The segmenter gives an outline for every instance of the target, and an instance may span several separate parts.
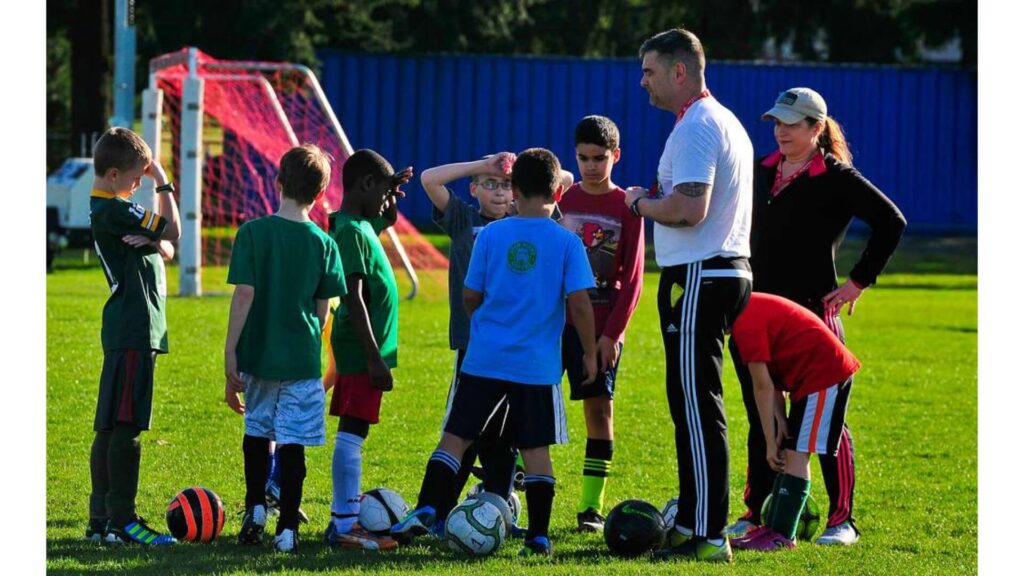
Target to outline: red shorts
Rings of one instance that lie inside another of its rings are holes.
[[[383,391],[375,388],[371,384],[368,374],[358,374],[356,375],[337,375],[333,389],[329,413],[330,415],[342,417],[347,416],[357,418],[375,424],[379,422],[379,414]]]

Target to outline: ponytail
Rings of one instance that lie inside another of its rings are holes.
[[[826,116],[823,130],[818,139],[818,146],[823,149],[825,153],[830,153],[839,161],[846,164],[852,165],[852,154],[850,151],[841,127],[832,117]]]

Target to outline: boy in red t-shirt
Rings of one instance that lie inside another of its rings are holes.
[[[810,485],[809,454],[835,454],[844,423],[852,376],[861,367],[859,362],[819,317],[798,304],[778,296],[762,293],[753,293],[748,304],[732,326],[731,337],[752,377],[756,402],[767,447],[767,459],[772,468],[781,473],[776,479],[771,506],[762,526],[731,542],[735,549],[772,550],[795,547],[795,536],[799,518],[808,496]],[[784,392],[789,394],[791,405],[787,419]]]

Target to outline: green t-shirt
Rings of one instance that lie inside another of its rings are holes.
[[[111,293],[103,309],[101,339],[104,352],[120,349],[154,350],[160,353],[168,353],[168,343],[165,313],[166,285],[165,270],[162,258],[154,247],[132,247],[122,241],[123,236],[134,234],[145,236],[153,240],[159,239],[166,226],[166,219],[136,203],[99,190],[93,190],[90,201],[90,215],[92,235]]]
[[[379,238],[379,233],[388,226],[382,218],[367,219],[341,212],[331,214],[331,232],[339,248],[346,276],[362,275],[364,290],[363,297],[369,315],[374,336],[385,364],[392,368],[397,367],[398,319],[398,291],[392,268]],[[351,324],[348,307],[342,299],[342,305],[336,310],[331,340],[338,375],[367,374],[367,365],[363,347]]]
[[[321,328],[316,313],[316,300],[342,296],[348,292],[336,243],[312,222],[298,222],[272,215],[247,222],[239,228],[233,247],[227,282],[236,285],[248,285],[254,287],[254,299],[245,322],[236,350],[239,371],[269,380],[290,380],[319,378],[321,374]]]

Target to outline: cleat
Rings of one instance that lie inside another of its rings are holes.
[[[105,539],[106,533],[107,519],[97,518],[90,518],[89,523],[85,531],[85,539],[94,543],[100,543]]]
[[[401,543],[406,543],[416,536],[421,536],[427,534],[436,522],[436,513],[433,507],[426,506],[412,511],[398,523],[392,526],[390,530],[390,537]]]
[[[720,545],[716,545],[704,539],[692,537],[687,538],[680,532],[680,536],[686,538],[681,544],[664,548],[654,553],[653,560],[658,561],[668,561],[679,560],[713,562],[731,562],[733,557],[730,545],[727,539]]]
[[[511,538],[525,538],[527,533],[528,529],[517,525],[512,525],[509,530],[508,537]]]
[[[759,526],[744,518],[740,518],[740,519],[726,527],[726,535],[730,540],[734,540],[745,537],[746,535]]]
[[[437,520],[431,529],[429,535],[439,540],[444,540],[446,533],[446,522],[442,520]]]
[[[838,525],[826,528],[825,532],[814,543],[824,545],[838,545],[849,546],[855,544],[859,539],[859,533],[851,522],[847,521]]]
[[[759,526],[755,526],[749,530],[742,536],[734,538],[730,538],[730,541],[733,548],[738,549],[744,549],[746,544],[760,537],[765,531],[769,530],[768,526],[761,525]]]
[[[273,543],[275,550],[282,553],[297,553],[299,548],[299,536],[297,530],[289,529],[284,529],[281,533],[275,536]]]
[[[149,528],[144,519],[136,515],[135,519],[122,526],[115,526],[112,521],[107,523],[104,541],[113,544],[137,544],[149,546],[169,546],[178,542],[174,537],[159,533]]]
[[[378,551],[391,550],[397,548],[398,544],[395,540],[387,536],[380,536],[367,531],[356,522],[348,532],[338,532],[332,520],[325,531],[324,538],[328,545],[346,549],[354,549],[368,551]]]
[[[602,532],[604,528],[605,517],[592,508],[589,508],[583,512],[577,514],[577,527],[576,531],[581,533],[590,532]]]
[[[245,511],[240,531],[238,535],[238,543],[252,545],[261,544],[266,524],[267,516],[267,510],[265,506],[261,505],[255,505]]]
[[[761,551],[766,552],[789,549],[794,549],[796,546],[795,542],[781,534],[770,528],[764,528],[757,536],[740,543],[735,544],[737,549]]]
[[[274,480],[268,480],[266,484],[265,493],[266,507],[268,516],[275,516],[279,514],[280,502],[280,487]],[[309,516],[299,507],[298,514],[300,523],[309,523]]]
[[[552,547],[548,538],[544,536],[536,536],[525,541],[522,549],[520,550],[519,555],[523,557],[536,556],[552,556]]]
[[[689,535],[677,530],[674,526],[669,528],[663,548],[670,548],[679,546],[693,538],[692,531]]]

